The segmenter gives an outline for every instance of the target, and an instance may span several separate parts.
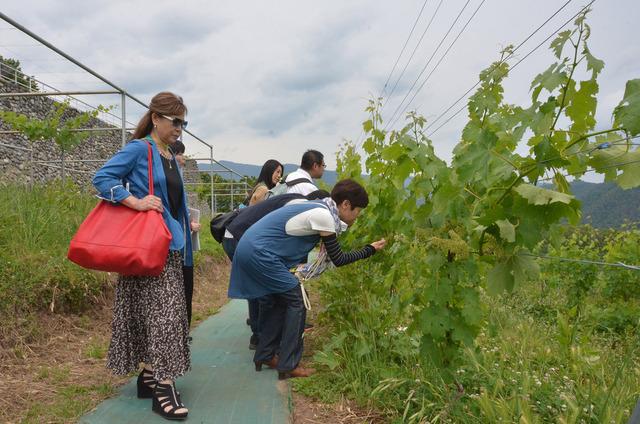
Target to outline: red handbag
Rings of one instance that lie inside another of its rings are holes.
[[[124,275],[142,275],[157,276],[161,274],[165,265],[172,236],[168,229],[160,212],[154,210],[138,211],[126,206],[102,200],[90,213],[80,226],[71,241],[67,257],[73,262],[85,268],[118,273]],[[148,142],[148,166],[149,194],[153,195],[152,150]]]

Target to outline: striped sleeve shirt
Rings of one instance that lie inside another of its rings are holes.
[[[335,234],[330,234],[321,238],[325,246],[328,255],[333,264],[337,267],[343,266],[359,260],[367,258],[373,255],[376,251],[374,247],[370,245],[366,245],[361,249],[350,252],[344,252],[341,248]]]

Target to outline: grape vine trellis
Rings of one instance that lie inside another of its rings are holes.
[[[480,86],[468,101],[468,120],[449,166],[435,155],[432,143],[423,133],[426,119],[413,113],[408,113],[408,124],[399,131],[384,132],[380,112],[381,101],[371,101],[367,110],[372,117],[362,124],[367,137],[363,144],[370,197],[369,207],[348,238],[387,236],[394,240],[388,253],[377,258],[385,272],[381,278],[393,301],[411,317],[410,331],[420,335],[423,357],[444,368],[455,364],[461,346],[472,344],[484,320],[480,290],[494,294],[512,290],[517,284],[538,276],[538,266],[531,254],[542,241],[555,236],[562,220],[577,223],[580,217],[580,204],[572,195],[565,174],[578,176],[592,169],[624,188],[640,186],[640,152],[631,139],[640,133],[640,79],[628,81],[623,99],[613,112],[612,128],[596,130],[597,79],[605,64],[591,54],[587,42],[591,34],[584,11],[576,20],[574,28],[560,33],[550,46],[557,60],[534,79],[531,85],[531,104],[525,107],[504,103],[502,83],[509,71],[508,57],[513,47],[505,48],[501,58],[480,73]],[[338,171],[341,177],[361,178],[361,159],[353,144],[346,144],[338,154]],[[408,278],[414,288],[411,293],[396,293],[394,281]],[[554,190],[536,185],[547,173],[553,175]],[[516,154],[516,146],[526,142],[529,155]],[[606,142],[612,143],[606,150],[596,148]]]

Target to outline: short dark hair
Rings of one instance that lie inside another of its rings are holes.
[[[324,155],[320,152],[316,150],[308,150],[303,154],[300,167],[304,170],[307,171],[311,170],[314,164],[322,164],[324,160]]]
[[[331,196],[331,194],[325,190],[319,189],[310,193],[305,196],[307,200],[314,200],[327,198]]]
[[[337,182],[331,193],[331,198],[339,205],[345,200],[349,200],[351,204],[351,208],[353,209],[357,207],[366,208],[369,202],[368,195],[363,186],[351,179],[345,179]]]
[[[171,146],[171,150],[173,151],[174,155],[184,154],[186,149],[185,146],[182,141],[178,140],[172,145]]]

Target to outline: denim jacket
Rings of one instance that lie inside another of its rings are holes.
[[[183,189],[183,200],[178,213],[178,220],[174,219],[171,214],[168,199],[166,179],[159,152],[154,141],[147,138],[143,140],[133,140],[126,144],[123,149],[116,153],[95,175],[92,182],[99,193],[99,197],[105,200],[117,203],[132,195],[140,199],[149,194],[148,171],[148,155],[147,140],[151,144],[152,150],[153,165],[154,195],[161,198],[164,210],[162,215],[172,237],[169,249],[182,251],[185,266],[193,266],[193,259],[190,230],[190,220],[187,205],[186,191]]]

